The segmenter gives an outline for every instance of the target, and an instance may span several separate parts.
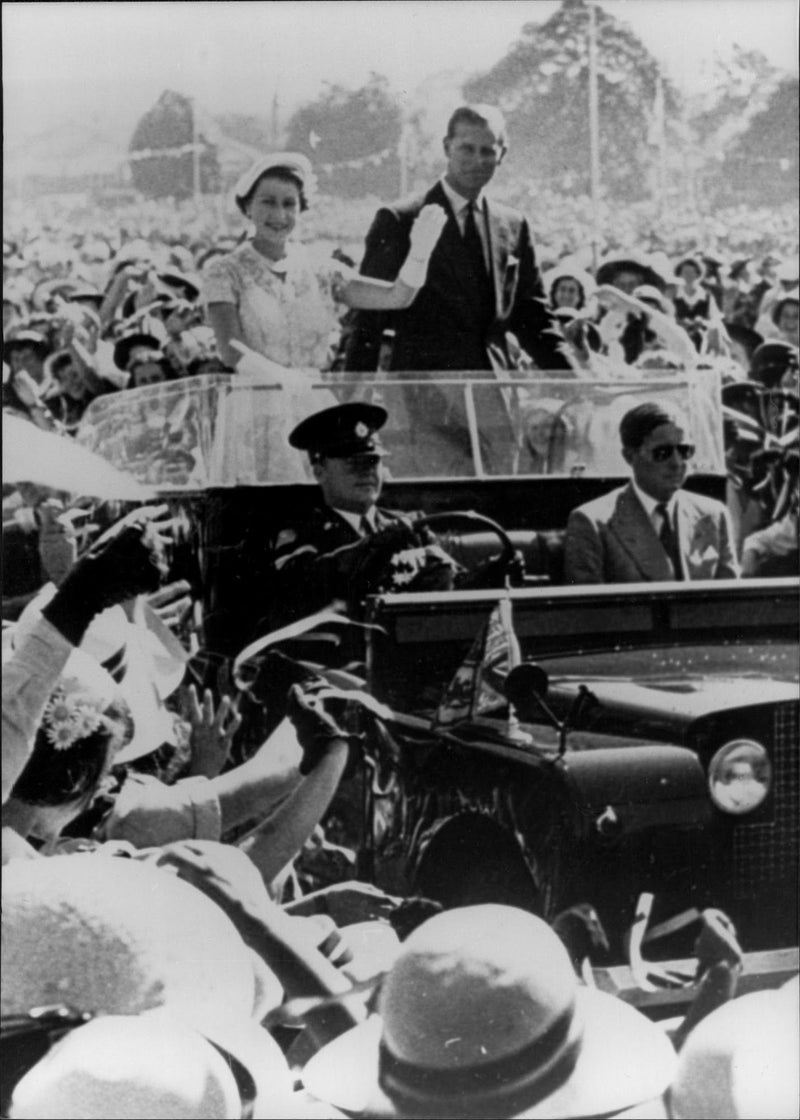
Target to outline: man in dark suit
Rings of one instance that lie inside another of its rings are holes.
[[[633,480],[623,487],[575,509],[568,519],[565,547],[565,582],[575,584],[737,578],[740,572],[734,549],[734,538],[729,513],[722,503],[681,489],[695,448],[688,440],[687,422],[670,406],[648,401],[628,411],[619,424],[623,456],[632,468]]]
[[[443,142],[447,165],[444,176],[426,193],[379,210],[368,233],[360,272],[385,281],[395,278],[408,252],[410,231],[417,213],[427,204],[439,204],[448,213],[448,220],[430,261],[426,282],[409,308],[394,313],[359,312],[354,315],[346,350],[345,369],[352,371],[376,370],[385,330],[395,332],[390,367],[394,371],[485,371],[499,373],[514,367],[515,341],[542,370],[562,370],[571,368],[562,350],[563,336],[547,307],[528,222],[520,212],[485,197],[484,191],[507,152],[502,114],[488,106],[462,106],[453,113]],[[438,462],[431,473],[472,473],[472,452],[462,388],[442,387],[406,392],[411,429],[424,439],[420,431],[431,430],[451,444],[451,462]],[[481,441],[485,469],[496,472],[511,468],[514,426],[507,399],[497,388],[477,392],[476,408],[488,437]]]

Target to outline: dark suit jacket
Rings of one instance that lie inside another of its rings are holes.
[[[473,370],[510,368],[506,332],[510,330],[541,368],[568,369],[568,364],[558,349],[562,336],[546,305],[528,222],[517,210],[491,200],[485,203],[494,290],[492,307],[481,306],[476,292],[465,276],[466,255],[460,230],[440,182],[425,194],[379,210],[368,233],[361,273],[379,279],[394,280],[408,253],[410,229],[421,208],[428,203],[440,204],[450,216],[431,257],[426,282],[410,307],[393,313],[359,312],[354,316],[346,353],[345,369],[357,371],[376,370],[382,331],[389,326],[396,331],[391,366],[392,370]]]
[[[295,525],[282,527],[273,543],[273,563],[271,580],[272,608],[269,617],[272,628],[286,624],[323,608],[335,599],[351,600],[351,588],[344,584],[338,570],[334,554],[344,547],[357,543],[361,538],[358,532],[335,511],[320,503],[312,508],[305,520]],[[410,515],[377,508],[375,522],[376,531],[395,525],[410,523]]]
[[[673,578],[666,554],[651,521],[631,485],[627,485],[573,510],[568,520],[565,547],[565,581],[574,584],[659,581]],[[740,573],[734,549],[732,528],[727,508],[718,501],[682,490],[677,495],[677,533],[684,578],[689,580],[737,578]]]

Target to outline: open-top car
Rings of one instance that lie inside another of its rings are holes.
[[[564,586],[562,535],[571,509],[619,484],[628,474],[619,449],[618,420],[634,404],[654,398],[671,400],[687,413],[697,451],[686,487],[724,500],[726,483],[719,386],[714,374],[704,373],[601,383],[539,374],[383,375],[355,380],[294,374],[283,385],[247,383],[216,375],[100,398],[87,410],[82,440],[187,508],[200,542],[207,644],[221,656],[232,656],[254,637],[270,610],[272,549],[282,526],[299,521],[317,493],[307,463],[285,438],[298,420],[335,402],[357,399],[382,404],[390,414],[382,439],[390,454],[381,505],[417,512],[466,571],[495,556],[513,577],[481,590],[415,590],[407,565],[391,566],[379,593],[367,598],[355,670],[385,708],[383,718],[363,717],[368,734],[358,805],[359,874],[392,892],[425,894],[448,905],[494,899],[531,907],[551,916],[578,902],[595,906],[617,958],[632,936],[663,935],[662,953],[675,953],[675,931],[691,932],[693,918],[706,906],[724,907],[738,925],[746,948],[770,948],[797,942],[798,810],[798,716],[797,579]],[[313,660],[353,657],[353,645],[317,636]]]

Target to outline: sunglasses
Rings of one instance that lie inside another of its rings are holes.
[[[650,449],[647,453],[654,463],[663,463],[667,461],[672,457],[673,453],[677,452],[680,458],[684,461],[688,461],[694,456],[696,448],[694,444],[686,443],[679,444],[662,444]]]

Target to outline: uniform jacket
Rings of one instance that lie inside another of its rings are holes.
[[[661,542],[651,521],[631,486],[627,485],[575,509],[568,519],[565,547],[565,578],[567,583],[580,584],[672,580],[672,572]],[[676,525],[684,580],[738,578],[739,568],[734,549],[732,528],[727,508],[719,502],[681,489],[677,495]]]
[[[509,368],[509,356],[505,333],[510,330],[541,368],[569,368],[558,348],[563,339],[547,307],[528,222],[521,213],[491,199],[484,202],[493,284],[493,306],[481,307],[477,293],[465,275],[465,251],[459,227],[440,182],[427,193],[379,210],[368,233],[361,273],[379,279],[394,280],[407,255],[412,224],[424,204],[433,203],[443,206],[450,217],[431,256],[426,282],[409,308],[393,313],[357,312],[346,351],[346,369],[359,371],[376,370],[382,331],[390,326],[395,331],[392,370],[472,370]]]
[[[343,584],[336,561],[336,552],[361,540],[359,534],[343,517],[322,503],[311,508],[306,518],[299,524],[282,528],[274,540],[273,552],[272,591],[273,605],[269,621],[273,628],[303,617],[323,608],[336,599],[352,600],[351,588]],[[375,531],[399,524],[410,524],[410,515],[379,508],[375,512]]]

